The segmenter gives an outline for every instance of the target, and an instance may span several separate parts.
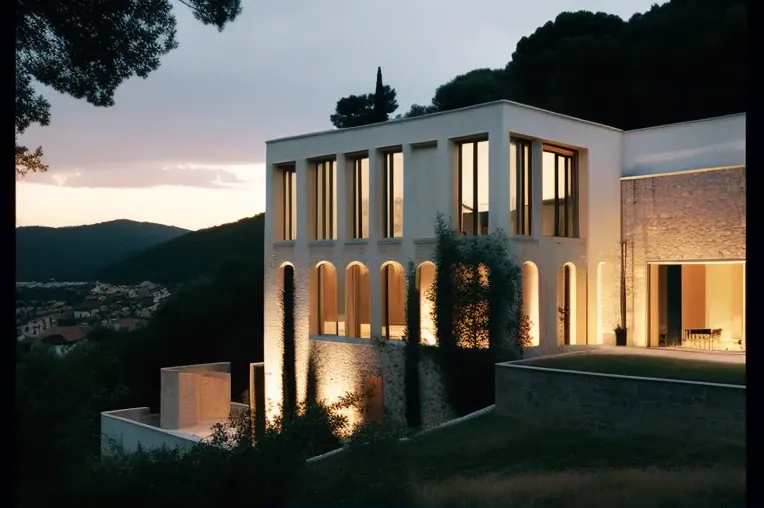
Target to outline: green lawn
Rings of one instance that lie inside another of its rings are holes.
[[[492,413],[482,417],[397,444],[391,444],[368,452],[346,452],[309,466],[300,485],[297,505],[346,506],[434,506],[603,507],[640,508],[648,506],[694,507],[745,506],[745,445],[686,441],[682,436],[606,435],[536,427]]]
[[[529,360],[523,364],[542,367],[603,373],[707,382],[740,385],[746,385],[746,368],[745,364],[690,360],[642,355],[626,355],[584,353]]]

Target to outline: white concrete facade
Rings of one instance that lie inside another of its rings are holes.
[[[439,212],[452,219],[454,227],[471,234],[499,228],[508,233],[515,253],[524,266],[525,308],[531,317],[534,339],[539,348],[551,351],[563,345],[612,344],[612,326],[620,320],[620,291],[622,178],[745,165],[745,114],[629,132],[501,100],[459,110],[365,126],[273,140],[267,143],[265,253],[265,393],[270,405],[280,404],[282,324],[279,298],[284,265],[294,266],[297,302],[296,323],[298,398],[305,397],[307,362],[313,340],[363,344],[370,337],[393,336],[390,298],[401,297],[399,281],[394,289],[382,268],[392,262],[397,267],[394,277],[401,282],[403,270],[412,263],[417,267],[431,259],[435,221]],[[353,370],[353,359],[338,359],[333,388],[322,389],[322,396],[332,397],[357,388],[362,381],[338,382]],[[563,333],[557,312],[561,305],[570,309],[570,319]],[[471,173],[477,161],[477,182],[463,185],[461,176]],[[404,185],[388,184],[388,158],[394,162],[390,170]],[[461,214],[465,200],[478,207],[479,214]],[[338,325],[327,333],[325,326],[327,312]],[[318,293],[331,296],[332,303],[318,298]],[[362,297],[354,293],[362,284],[366,289]],[[357,173],[369,182],[357,185]],[[322,263],[335,269],[316,269]],[[527,147],[527,158],[517,156]],[[323,186],[325,174],[333,175]]]

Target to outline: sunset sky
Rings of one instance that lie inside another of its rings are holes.
[[[31,127],[18,141],[32,148],[42,144],[50,172],[31,175],[16,185],[17,226],[37,225],[56,226],[87,224],[117,219],[131,219],[199,229],[233,221],[265,211],[264,177],[265,140],[331,128],[329,118],[339,97],[373,92],[377,65],[382,67],[385,82],[397,89],[401,114],[413,103],[429,103],[436,87],[460,74],[479,67],[503,67],[508,62],[518,40],[565,10],[606,11],[628,19],[633,13],[648,10],[655,0],[547,0],[529,3],[515,0],[473,0],[467,8],[449,8],[444,0],[389,0],[383,3],[352,0],[243,0],[243,14],[221,33],[194,21],[188,9],[176,2],[179,48],[164,58],[161,68],[146,79],[135,78],[123,84],[115,95],[116,106],[103,109],[40,87],[52,106],[50,127]]]

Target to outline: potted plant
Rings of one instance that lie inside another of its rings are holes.
[[[616,324],[613,330],[615,334],[615,340],[616,346],[627,346],[627,329],[620,324]]]

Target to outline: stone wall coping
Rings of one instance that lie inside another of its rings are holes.
[[[544,372],[548,372],[565,374],[609,378],[655,382],[673,384],[682,384],[706,387],[713,387],[742,390],[746,391],[746,386],[742,385],[737,385],[694,381],[686,380],[648,377],[634,376],[583,371],[559,369],[542,367],[527,365],[519,365],[514,362],[506,362],[496,364],[497,367]]]
[[[352,345],[367,345],[371,346],[375,345],[375,340],[366,338],[356,338],[331,335],[312,335],[308,338],[314,341],[338,343]],[[385,340],[382,342],[398,346],[402,346],[406,343],[403,340],[391,339],[389,340]]]

